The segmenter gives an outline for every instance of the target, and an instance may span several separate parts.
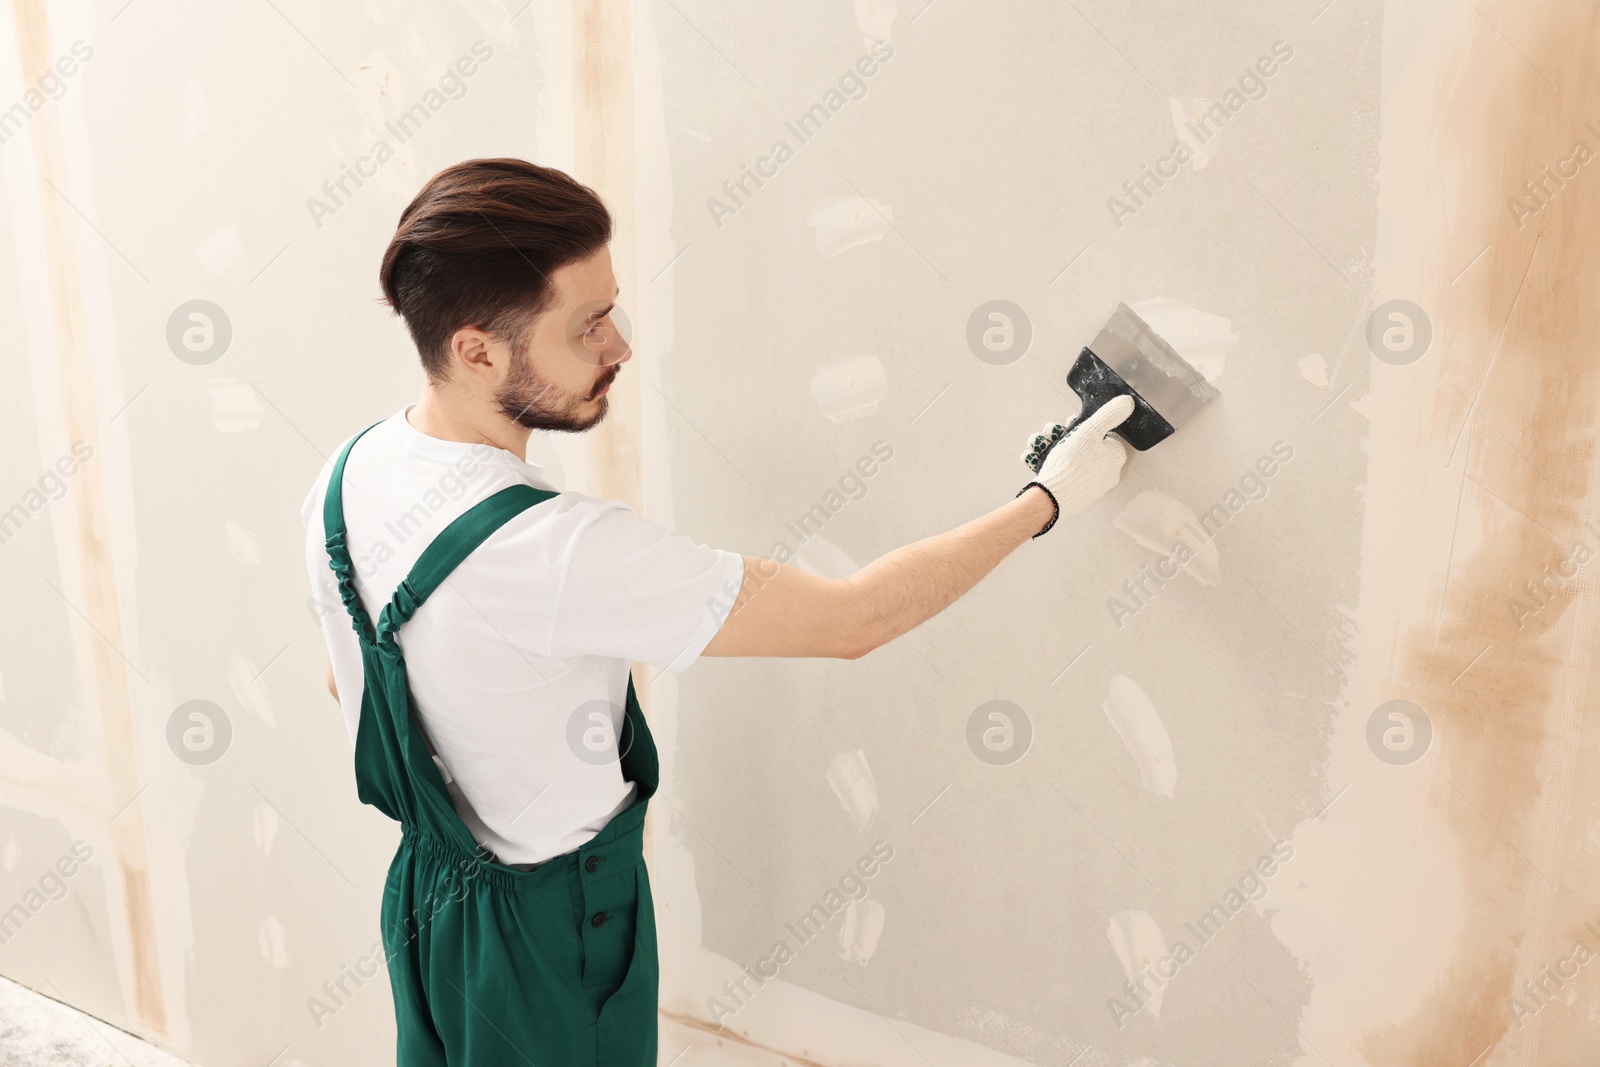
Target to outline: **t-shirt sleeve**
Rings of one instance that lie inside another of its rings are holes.
[[[554,656],[601,655],[645,663],[667,671],[680,671],[694,661],[719,629],[738,594],[743,578],[743,560],[740,554],[699,544],[643,517],[620,501],[597,501],[583,506],[584,520],[573,541],[552,618],[551,651]]]

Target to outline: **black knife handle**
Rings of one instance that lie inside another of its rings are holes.
[[[1067,383],[1080,398],[1082,409],[1069,425],[1069,431],[1116,396],[1125,394],[1133,397],[1135,404],[1134,412],[1113,430],[1136,450],[1145,451],[1174,433],[1176,429],[1136,392],[1128,383],[1090,349],[1084,346],[1067,375]]]

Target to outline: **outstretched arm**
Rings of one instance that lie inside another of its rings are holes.
[[[856,659],[912,629],[962,596],[1021,544],[1048,528],[1059,517],[1070,515],[1091,504],[1117,483],[1127,454],[1120,442],[1105,436],[1132,412],[1132,398],[1120,397],[1106,405],[1046,451],[1035,480],[1017,498],[966,524],[889,552],[845,579],[827,579],[771,560],[746,556],[743,582],[731,612],[701,654],[716,656],[788,656]]]
[[[745,556],[744,580],[729,616],[701,654],[728,656],[812,656],[855,659],[901,635],[939,612],[968,591],[1012,551],[1039,531],[1049,520],[1054,508],[1048,495],[1036,485],[1012,501],[957,528],[915,542],[885,554],[845,579],[829,579],[761,557]]]

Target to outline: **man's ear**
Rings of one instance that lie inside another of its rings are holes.
[[[489,333],[475,327],[463,327],[455,332],[450,339],[450,366],[474,380],[494,382],[502,368],[498,364],[502,358],[497,351],[499,347]]]

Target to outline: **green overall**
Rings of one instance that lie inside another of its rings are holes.
[[[657,997],[659,977],[653,903],[642,853],[642,832],[648,799],[658,786],[658,755],[629,679],[619,748],[623,776],[638,785],[636,800],[585,845],[524,871],[499,863],[477,843],[456,811],[413,708],[397,632],[456,566],[504,522],[556,494],[523,484],[502,489],[466,511],[428,545],[373,626],[355,591],[340,489],[346,462],[359,433],[342,451],[332,470],[324,505],[326,545],[342,598],[361,643],[365,688],[354,751],[358,797],[401,823],[402,837],[387,874],[381,909],[382,938],[395,1003],[399,1067],[602,1067],[643,1067],[657,1063]]]

